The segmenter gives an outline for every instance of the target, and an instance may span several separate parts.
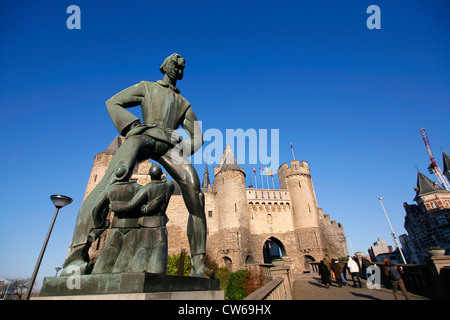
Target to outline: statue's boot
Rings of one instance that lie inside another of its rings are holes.
[[[204,257],[198,257],[202,255],[197,255],[192,258],[192,268],[191,266],[190,276],[195,277],[210,277],[212,273],[206,266],[206,255],[202,256]]]
[[[62,276],[70,276],[76,273],[80,275],[89,274],[91,270],[89,266],[89,257],[88,253],[89,249],[91,243],[86,243],[88,244],[78,246],[72,250],[68,258],[64,263],[62,267],[63,267],[60,274]]]

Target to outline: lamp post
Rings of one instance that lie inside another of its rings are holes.
[[[35,282],[38,271],[45,251],[48,243],[49,239],[51,233],[59,211],[59,209],[69,204],[74,200],[66,196],[60,195],[52,195],[50,198],[56,208],[56,210],[52,221],[46,237],[33,273],[29,287],[26,295],[25,300],[29,300],[30,295]]]
[[[347,235],[348,240],[352,251],[352,256],[354,256],[354,252],[352,244],[350,239],[350,235]]]
[[[394,238],[394,241],[399,249],[401,256],[405,264],[407,264],[406,260],[404,256],[398,240],[396,236],[392,226],[385,209],[383,204],[382,201],[384,199],[383,197],[379,197],[378,199],[380,202],[387,220],[391,229],[393,238]]]

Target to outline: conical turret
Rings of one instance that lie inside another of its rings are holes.
[[[245,173],[238,165],[228,144],[224,151],[222,159],[218,167],[214,167],[215,177],[213,184],[213,191],[215,195],[217,212],[219,213],[218,222],[218,229],[220,230],[222,242],[219,245],[219,250],[229,252],[229,254],[226,259],[229,259],[232,270],[234,266],[243,265],[248,255],[247,250],[250,244],[250,223],[248,213],[248,207],[246,191]]]

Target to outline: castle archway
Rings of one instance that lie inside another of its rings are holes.
[[[271,237],[265,241],[263,247],[263,251],[264,263],[270,263],[275,259],[277,259],[287,255],[285,247],[283,243],[278,239],[274,237]]]
[[[224,256],[223,258],[222,256],[222,267],[226,268],[230,270],[232,270],[232,261],[228,256]]]
[[[304,258],[304,273],[308,273],[311,272],[311,267],[310,263],[313,262],[315,262],[315,260],[312,256],[308,255],[305,255]]]

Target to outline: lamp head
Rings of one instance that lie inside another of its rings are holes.
[[[50,197],[51,199],[56,208],[61,208],[71,203],[72,203],[73,200],[69,197],[61,195],[53,195]]]

